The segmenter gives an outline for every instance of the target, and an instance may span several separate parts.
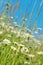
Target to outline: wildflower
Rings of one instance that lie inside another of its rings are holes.
[[[29,52],[29,51],[26,47],[26,53]]]
[[[22,44],[21,52],[24,53],[24,52],[28,53],[29,52],[28,48],[27,48],[23,45]]]
[[[21,53],[24,53],[25,49],[24,51],[24,47],[21,48]]]
[[[26,37],[28,37],[28,33],[25,33]]]
[[[14,26],[19,27],[19,25],[17,24]]]
[[[18,47],[17,52],[20,52],[21,48],[20,50],[20,47]]]
[[[40,45],[41,45],[41,43],[37,43]]]
[[[17,22],[13,22],[14,25],[17,25]]]
[[[13,26],[9,26],[9,28],[13,30],[14,29]]]
[[[32,58],[36,56],[32,54],[29,54],[29,58],[30,57]]]
[[[14,42],[14,44],[19,45],[18,42]]]
[[[30,64],[30,62],[24,62],[24,64]]]
[[[24,45],[20,44],[19,45],[20,47],[24,47]]]
[[[41,51],[36,53],[39,55],[43,55],[43,52]]]
[[[26,53],[29,52],[28,48],[24,46],[25,47],[23,47]]]
[[[30,34],[26,33],[26,37],[31,38],[35,37],[34,36]]]
[[[10,42],[11,44],[10,40],[6,39],[5,40],[4,38],[3,43],[8,45]]]
[[[13,46],[11,46],[11,49],[15,51],[17,49]]]
[[[10,31],[16,34],[17,32],[14,30],[12,30]]]
[[[19,35],[24,38],[26,38],[26,36],[24,32],[22,31],[24,30],[20,31]]]
[[[0,35],[3,34],[3,31],[0,31]]]

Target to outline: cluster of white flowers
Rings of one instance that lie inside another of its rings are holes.
[[[3,43],[8,45],[12,42],[10,40],[6,39],[5,40],[4,38]]]
[[[21,49],[21,52],[24,53],[24,52],[28,53],[29,51],[27,47],[23,46]]]
[[[15,51],[17,49],[13,46],[11,46],[11,49]]]
[[[34,58],[36,56],[33,54],[28,54],[29,57]]]
[[[13,30],[15,28],[13,26],[9,26],[9,28]]]
[[[12,33],[16,34],[17,32],[15,30],[11,30]]]
[[[17,47],[19,45],[18,42],[14,42],[15,45],[16,43]]]
[[[29,52],[28,48],[24,46],[24,45],[17,42],[14,42],[14,44],[15,44],[19,47],[21,47],[21,51],[23,54],[24,50],[26,53]]]
[[[43,52],[41,51],[37,52],[38,55],[43,55]]]
[[[24,45],[22,44],[20,44],[17,46],[24,47]]]

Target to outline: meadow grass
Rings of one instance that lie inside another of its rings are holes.
[[[43,65],[43,43],[39,42],[37,42],[37,40],[35,38],[31,37],[30,37],[28,41],[28,37],[26,37],[24,33],[26,32],[19,31],[22,29],[18,30],[18,26],[17,28],[11,25],[9,24],[11,23],[0,22],[0,65]],[[34,41],[35,39],[36,41]],[[3,24],[2,25],[2,23],[3,23]],[[28,32],[28,34],[29,34],[29,33]]]

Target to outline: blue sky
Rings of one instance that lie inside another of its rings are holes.
[[[20,24],[22,23],[22,17],[25,17],[27,19],[26,23],[29,28],[31,23],[32,28],[36,20],[36,27],[40,27],[43,28],[43,0],[0,0],[0,14],[4,12],[5,10],[5,6],[6,8],[5,3],[8,1],[12,6],[12,7],[16,5],[18,1],[19,3],[20,1],[20,5],[18,9],[17,7],[17,10],[14,12],[12,12],[11,16],[18,17],[17,19],[17,23]],[[9,16],[10,14],[10,10],[8,14]],[[40,11],[40,14],[37,13]],[[28,13],[27,15],[26,17],[26,13]],[[30,25],[29,23],[30,21]]]

